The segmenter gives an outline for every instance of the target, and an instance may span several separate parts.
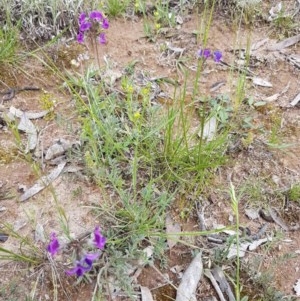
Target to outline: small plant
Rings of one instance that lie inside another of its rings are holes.
[[[125,0],[106,0],[105,4],[108,15],[111,16],[115,17],[123,14],[128,6],[130,2],[131,1]]]
[[[292,186],[289,191],[288,194],[289,199],[292,201],[300,203],[300,185],[298,184],[296,184]]]
[[[109,24],[108,19],[104,17],[103,13],[99,11],[92,11],[88,16],[85,12],[81,13],[78,20],[79,24],[79,32],[77,36],[77,40],[80,44],[84,43],[85,38],[87,35],[90,40],[93,47],[96,51],[98,66],[100,69],[100,64],[98,50],[98,43],[103,45],[107,43],[106,35],[104,31],[109,28]]]
[[[53,95],[45,91],[44,92],[41,96],[39,100],[43,109],[48,111],[48,113],[46,117],[44,118],[47,120],[52,120],[55,118],[55,114],[54,109],[56,102]]]
[[[2,74],[2,70],[1,70],[3,65],[11,64],[15,64],[19,59],[18,54],[17,56],[17,51],[19,43],[18,38],[18,31],[16,27],[11,26],[8,28],[0,27],[0,68]]]
[[[289,37],[294,33],[294,29],[298,28],[299,24],[297,24],[294,20],[293,16],[286,13],[284,9],[282,8],[279,12],[277,16],[273,19],[272,23],[275,28],[276,35],[279,35],[280,38],[284,38]]]
[[[108,19],[103,16],[102,12],[98,11],[92,11],[89,15],[88,17],[86,13],[81,13],[79,17],[79,32],[77,36],[77,40],[80,44],[84,42],[85,35],[88,35],[91,40],[92,40],[96,37],[100,44],[106,44],[106,36],[104,32],[103,33],[103,29],[105,30],[109,28],[109,24]]]
[[[104,249],[106,242],[106,238],[102,235],[99,227],[97,226],[93,232],[92,239],[84,244],[84,240],[79,241],[78,239],[76,243],[74,243],[71,241],[68,247],[68,251],[72,250],[74,258],[76,258],[74,267],[64,272],[68,275],[75,275],[79,277],[83,276],[90,271],[91,271],[94,263],[101,255],[101,252],[95,251],[95,247],[100,251]],[[50,242],[47,247],[47,250],[53,258],[60,250],[60,244],[55,233],[53,231],[50,236]]]

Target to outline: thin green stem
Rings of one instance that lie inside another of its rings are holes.
[[[232,204],[232,208],[234,212],[236,220],[235,228],[236,234],[235,241],[236,239],[236,249],[237,253],[236,266],[236,282],[235,287],[236,301],[240,301],[240,257],[239,259],[240,249],[239,230],[240,223],[239,222],[239,221],[238,201],[235,194],[235,189],[232,183],[230,183],[230,192]]]

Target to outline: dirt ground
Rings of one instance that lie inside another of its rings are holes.
[[[247,88],[245,99],[252,97],[257,102],[264,101],[268,103],[251,109],[245,102],[245,117],[250,113],[255,129],[249,131],[249,143],[241,140],[232,146],[229,165],[216,170],[215,187],[210,188],[204,214],[208,228],[217,224],[228,225],[232,222],[232,211],[228,192],[229,178],[238,189],[247,183],[260,184],[255,200],[251,194],[244,194],[239,205],[241,225],[256,233],[264,223],[268,225],[266,235],[273,236],[273,245],[267,248],[261,246],[252,252],[248,252],[242,260],[242,283],[251,300],[265,300],[261,297],[265,287],[254,284],[255,276],[268,271],[274,276],[270,283],[277,290],[289,295],[294,295],[293,287],[300,277],[300,244],[299,227],[296,231],[285,230],[277,223],[265,221],[261,216],[251,220],[245,215],[245,210],[251,208],[257,210],[266,204],[274,208],[288,226],[295,227],[300,224],[300,203],[277,198],[275,191],[281,192],[300,182],[300,107],[288,105],[300,91],[300,70],[285,58],[291,55],[300,56],[300,43],[279,51],[267,50],[277,42],[276,37],[270,38],[270,27],[258,25],[251,30],[247,28],[235,29],[224,16],[220,16],[212,23],[207,44],[208,48],[221,50],[224,56],[222,60],[228,64],[241,61],[234,49],[245,49],[250,36],[250,45],[258,47],[251,57],[250,69],[259,77],[271,83],[272,87],[256,86],[248,76],[246,83]],[[26,201],[19,202],[24,187],[30,187],[42,176],[33,170],[31,161],[18,154],[15,144],[15,137],[4,125],[0,130],[0,185],[11,194],[12,198],[0,200],[0,214],[1,224],[9,223],[21,235],[35,237],[39,224],[47,234],[54,230],[59,232],[60,226],[56,211],[57,202],[64,208],[74,237],[94,227],[99,222],[88,207],[101,203],[102,192],[81,173],[82,162],[77,157],[67,165],[78,169],[74,172],[63,172],[52,184],[52,189],[45,189]],[[183,83],[183,77],[176,67],[177,54],[172,51],[172,47],[183,48],[183,55],[190,58],[186,64],[191,70],[197,65],[196,54],[200,46],[195,33],[201,21],[198,15],[194,13],[184,16],[184,22],[175,29],[166,29],[153,44],[145,38],[142,21],[138,18],[128,20],[122,19],[112,20],[108,35],[108,43],[99,49],[99,57],[102,65],[109,61],[115,74],[120,73],[132,61],[137,60],[136,70],[147,72],[153,77],[168,76]],[[39,130],[38,146],[31,157],[42,165],[42,172],[46,174],[56,167],[41,159],[41,155],[58,139],[66,139],[76,145],[80,128],[75,111],[74,100],[38,62],[26,62],[25,66],[32,77],[19,76],[6,79],[1,75],[1,81],[12,81],[15,86],[38,86],[42,90],[20,92],[11,100],[2,102],[0,110],[5,111],[11,106],[27,112],[42,111],[40,99],[47,92],[55,102],[55,119],[40,118],[32,121]],[[183,271],[191,261],[190,249],[178,243],[168,254],[168,269],[163,270],[157,265],[161,274],[151,267],[144,268],[138,279],[139,284],[149,288],[157,301],[176,299],[176,291],[162,275],[173,281],[176,287],[180,282],[180,273],[172,273],[170,268],[177,266]],[[235,98],[238,74],[225,65],[208,62],[200,83],[204,92],[212,96],[227,94],[231,99]],[[29,293],[32,289],[37,271],[24,271],[22,266],[4,262],[0,266],[0,286],[8,289],[10,281],[18,278],[29,285],[23,288]],[[180,222],[182,231],[200,230],[196,212],[192,212],[189,220],[183,220],[176,216],[178,202],[174,202],[171,218]],[[204,264],[208,266],[212,248],[205,237],[194,237],[188,242],[204,248]],[[204,277],[199,284],[197,300],[202,300],[206,297],[217,296],[209,281]],[[90,284],[74,289],[69,300],[89,300],[92,290]],[[288,146],[282,149],[268,146],[275,123],[279,121],[273,140]],[[75,43],[71,42],[59,50],[71,59]],[[37,292],[41,300],[50,300],[47,283]],[[16,250],[18,246],[13,238],[9,237],[0,247]],[[17,299],[9,299],[5,296],[3,300],[24,300],[16,288]],[[83,46],[80,51],[87,51],[92,59],[96,54]],[[47,241],[40,240],[39,245],[40,250],[46,247]],[[57,60],[62,66],[68,64],[67,59]],[[168,99],[172,98],[171,90],[165,89]],[[193,83],[192,78],[188,90],[190,94]],[[219,89],[211,89],[221,82]],[[230,270],[232,266],[228,265],[223,269]],[[27,135],[21,134],[22,142]],[[264,40],[259,48],[257,43]],[[278,93],[278,97],[270,98]],[[7,89],[2,85],[1,90]]]

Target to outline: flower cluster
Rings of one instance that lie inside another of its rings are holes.
[[[206,60],[207,59],[211,57],[213,58],[216,63],[219,63],[221,61],[222,57],[222,52],[218,50],[217,50],[213,52],[209,49],[205,48],[206,49],[202,49],[198,50],[197,54],[198,58],[202,58]]]
[[[85,273],[91,270],[93,265],[94,261],[98,259],[100,255],[99,250],[98,252],[92,253],[86,253],[82,256],[81,256],[80,260],[77,260],[75,266],[69,270],[65,271],[67,275],[75,275],[75,274],[79,277],[83,276],[84,274]],[[97,248],[101,250],[104,249],[106,243],[106,239],[101,233],[99,226],[97,226],[94,231],[93,234],[92,246]],[[50,242],[47,247],[47,251],[52,255],[50,256],[55,256],[59,251],[60,246],[59,242],[55,233],[51,233],[50,238]]]
[[[77,36],[77,40],[79,43],[83,43],[84,41],[85,34],[88,32],[92,32],[97,35],[98,35],[98,39],[100,44],[106,44],[107,40],[105,34],[102,30],[104,29],[108,29],[109,28],[109,24],[108,19],[104,17],[102,13],[99,11],[93,11],[88,15],[85,13],[81,13],[79,17],[79,32]]]

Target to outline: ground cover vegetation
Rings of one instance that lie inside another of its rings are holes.
[[[110,0],[89,2],[81,0],[23,1],[0,0],[0,78],[2,102],[0,108],[0,162],[2,170],[0,181],[0,252],[0,300],[151,300],[214,300],[298,300],[300,293],[295,281],[299,278],[299,237],[300,212],[299,159],[288,154],[298,152],[300,139],[297,96],[299,92],[299,56],[279,50],[281,60],[289,63],[290,69],[284,69],[290,81],[282,83],[276,72],[271,73],[283,87],[264,97],[256,87],[272,87],[263,70],[277,66],[267,55],[253,53],[267,42],[253,46],[253,32],[264,27],[273,40],[284,41],[299,51],[299,1],[228,0],[224,1],[120,1]],[[29,117],[22,94],[33,101],[29,110],[43,110],[41,117]],[[183,274],[194,258],[201,262],[186,283]],[[126,37],[124,26],[135,28],[139,24],[142,29],[138,37]],[[58,138],[54,155],[49,153],[54,138]],[[21,113],[6,104],[16,101]],[[296,96],[287,107],[285,95],[290,92],[289,97]],[[193,26],[190,32],[184,27],[191,19]],[[87,199],[95,190],[98,194],[94,200]],[[19,213],[24,211],[23,222],[18,223]],[[232,45],[228,45],[228,31],[233,39]],[[278,98],[284,99],[285,103],[274,104]],[[59,136],[63,132],[72,142]],[[36,207],[25,206],[36,201]],[[36,189],[24,187],[23,182]],[[31,118],[42,119],[32,123]],[[284,286],[288,278],[290,287]],[[19,172],[17,181],[14,171]]]

